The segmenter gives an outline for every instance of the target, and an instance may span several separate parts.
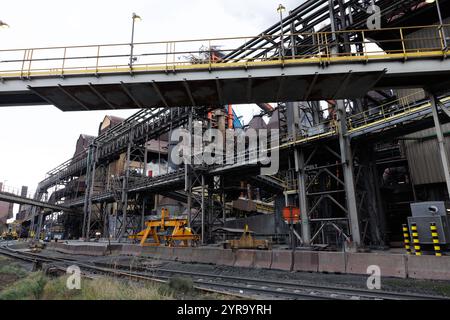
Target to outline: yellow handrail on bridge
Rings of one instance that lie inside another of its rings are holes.
[[[240,37],[171,41],[134,43],[134,56],[139,60],[129,66],[130,44],[113,44],[0,50],[0,78],[60,77],[74,75],[93,75],[117,73],[162,72],[173,72],[187,70],[209,70],[225,68],[272,66],[283,66],[293,64],[314,64],[356,62],[366,62],[380,60],[404,60],[420,58],[446,57],[449,51],[444,46],[444,34],[440,25],[380,29],[376,30],[352,30],[329,32],[285,34],[299,40],[297,45],[289,48],[284,56],[280,56],[280,44],[276,43],[277,36],[263,35],[255,37]],[[245,45],[250,39],[259,38],[269,41],[261,47]],[[220,58],[216,53],[226,54],[234,52],[239,49],[241,53],[237,58]],[[431,30],[424,35],[413,33],[423,29]],[[388,46],[398,48],[384,51],[380,48]],[[313,36],[314,42],[300,41]],[[334,36],[340,40],[333,41]],[[378,39],[371,42],[367,39]],[[448,29],[450,25],[442,26]],[[349,37],[339,37],[346,34]]]

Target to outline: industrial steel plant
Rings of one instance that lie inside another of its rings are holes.
[[[0,183],[0,255],[29,263],[50,265],[50,273],[75,265],[85,274],[102,274],[117,278],[172,281],[174,277],[189,277],[195,290],[239,298],[319,299],[444,299],[448,293],[411,290],[416,281],[431,281],[450,287],[450,59],[450,0],[306,0],[289,10],[283,5],[273,9],[280,21],[254,36],[185,40],[162,42],[134,42],[134,29],[140,15],[132,13],[133,32],[131,43],[0,50],[0,107],[51,105],[65,112],[105,110],[95,137],[81,133],[66,161],[51,170],[37,186],[12,188]],[[253,103],[261,111],[246,124],[237,114]],[[140,109],[125,119],[112,114],[118,109]],[[406,285],[400,288],[383,286],[394,278]],[[21,206],[13,218],[13,204]],[[325,277],[316,282],[307,277]],[[346,277],[355,277],[350,285]]]

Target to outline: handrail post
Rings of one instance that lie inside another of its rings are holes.
[[[322,62],[322,58],[321,45],[320,33],[319,31],[316,35],[317,39],[317,47],[319,59],[319,64],[323,63]]]
[[[324,33],[322,35],[325,41],[324,40],[326,51],[326,52],[328,59],[328,63],[331,64],[331,59],[329,43],[328,42],[327,35],[328,34]]]
[[[212,67],[212,54],[213,54],[211,46],[211,40],[208,40],[209,52],[209,71],[211,71]]]
[[[29,60],[28,68],[27,77],[30,78],[31,72],[31,66],[33,59],[34,49],[31,49],[30,53]]]
[[[173,61],[172,59],[173,70],[175,73],[176,69],[176,42],[173,42]]]
[[[439,0],[436,0],[436,6],[438,14],[439,21],[440,25],[439,26],[439,30],[441,34],[443,42],[443,48],[445,52],[448,51],[448,46],[446,37],[445,32],[443,20],[439,2]]]
[[[23,73],[25,65],[25,61],[27,60],[28,53],[28,49],[25,49],[24,52],[22,63],[21,71],[20,75],[21,79],[23,77]]]
[[[62,63],[61,70],[61,77],[64,77],[64,70],[65,66],[66,56],[67,47],[64,48]]]
[[[445,26],[441,25],[438,28],[438,32],[440,40],[443,53],[446,53],[448,50],[448,46],[446,37],[444,27]]]
[[[367,51],[366,42],[365,32],[366,31],[362,30],[362,40],[363,54],[366,60],[367,63],[368,61],[368,55]]]
[[[403,30],[404,29],[400,28],[400,34],[402,46],[403,54],[405,62],[407,59],[406,49],[404,37]]]
[[[96,68],[95,71],[97,76],[98,73],[99,62],[100,54],[100,47],[101,49],[100,45],[98,45],[97,50],[96,64]]]
[[[166,73],[168,70],[168,64],[169,48],[169,42],[166,42],[166,61],[165,65],[166,69]]]

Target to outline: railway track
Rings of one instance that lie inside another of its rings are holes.
[[[20,251],[0,246],[0,254],[31,263],[45,263],[63,270],[70,265],[77,265],[87,276],[98,275],[105,275],[130,279],[136,281],[150,281],[162,283],[167,283],[172,277],[187,277],[191,278],[196,289],[206,292],[218,293],[248,299],[272,299],[295,300],[440,300],[449,298],[436,296],[360,289],[307,284],[298,282],[291,282],[241,277],[159,268],[145,268],[138,271],[127,270],[123,267],[100,266],[92,262],[85,262],[72,258],[63,258],[51,257],[35,253]]]

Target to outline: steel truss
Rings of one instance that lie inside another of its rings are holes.
[[[289,169],[286,194],[288,203],[298,204],[302,217],[301,234],[300,238],[304,246],[320,243],[352,244],[360,248],[364,243],[383,245],[385,240],[385,225],[376,178],[376,166],[373,160],[373,146],[355,145],[347,133],[350,128],[349,117],[358,113],[370,110],[372,106],[395,99],[394,93],[390,91],[381,91],[359,100],[328,101],[328,109],[324,110],[319,102],[280,103],[277,109],[281,134],[285,141],[297,141],[298,137],[311,134],[310,129],[322,124],[338,133],[336,138],[304,146],[292,146],[294,166]],[[90,239],[97,230],[102,230],[102,234],[110,236],[113,224],[113,237],[122,240],[142,227],[147,204],[143,195],[152,187],[160,185],[161,181],[134,176],[130,170],[130,161],[140,162],[142,171],[146,172],[147,154],[144,143],[180,126],[189,126],[193,137],[192,122],[196,119],[206,121],[205,115],[192,108],[165,108],[143,109],[112,130],[108,130],[95,139],[86,155],[78,155],[49,173],[49,177],[40,183],[35,199],[41,199],[52,186],[64,185],[66,191],[71,183],[77,184],[75,195],[62,193],[54,199],[69,203],[76,199],[84,176],[84,191],[79,193],[84,202],[82,234],[85,239]],[[330,44],[334,54],[351,51],[349,47],[352,41],[361,42],[360,33],[334,33],[338,31],[364,29],[368,16],[367,9],[373,2],[365,0],[309,0],[292,11],[282,22],[271,27],[262,33],[271,37],[259,37],[249,41],[246,45],[227,55],[222,59],[229,62],[267,57],[307,54],[317,49],[322,40]],[[151,189],[152,192],[167,193],[186,199],[189,224],[196,232],[201,233],[202,244],[213,240],[212,228],[226,224],[225,174],[212,174],[203,166],[188,165],[171,175],[184,179],[184,193],[163,189]],[[381,9],[385,26],[395,25],[408,18],[406,14],[420,10],[421,0],[387,1],[374,1]],[[125,171],[118,177],[111,179],[107,166],[125,151],[126,155]],[[327,39],[317,39],[315,35],[296,37],[291,35],[318,32],[330,32]],[[37,222],[39,231],[42,225],[42,213]],[[38,213],[33,209],[32,227]],[[97,184],[107,186],[102,190],[96,190]]]

